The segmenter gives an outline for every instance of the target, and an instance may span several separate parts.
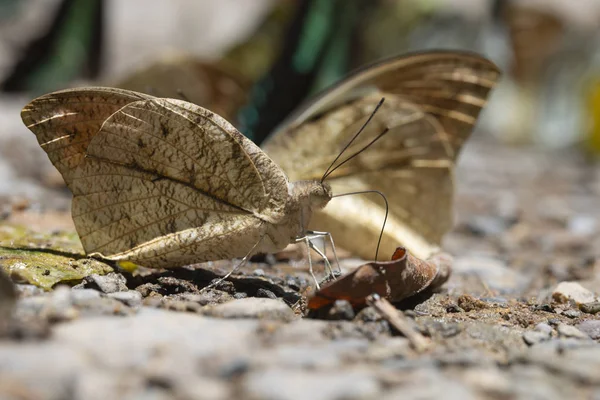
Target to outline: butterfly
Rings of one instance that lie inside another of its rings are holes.
[[[260,252],[274,252],[299,239],[306,239],[311,226],[325,228],[348,249],[361,256],[372,255],[386,208],[366,195],[332,199],[334,195],[375,189],[386,194],[389,204],[389,222],[381,243],[383,252],[402,243],[419,258],[434,250],[451,223],[452,173],[455,159],[498,77],[498,70],[491,62],[473,54],[449,52],[431,52],[389,59],[358,71],[300,109],[259,148],[219,115],[192,103],[113,88],[81,88],[51,93],[34,100],[21,111],[24,123],[35,135],[73,194],[73,220],[86,253],[117,261],[124,260],[150,267],[173,267],[204,261],[233,258]],[[328,169],[330,161],[346,151],[350,156]],[[360,127],[365,130],[343,151]]]
[[[330,232],[338,245],[365,259],[372,259],[384,219],[388,217],[379,248],[382,254],[393,254],[398,245],[404,246],[415,256],[425,259],[438,251],[443,236],[452,226],[453,179],[455,163],[463,145],[470,135],[480,112],[486,105],[488,95],[500,77],[499,69],[489,60],[469,52],[429,51],[387,59],[358,70],[300,107],[279,126],[261,146],[291,179],[315,179],[348,142],[356,130],[369,116],[380,99],[385,96],[386,101],[347,152],[355,154],[366,146],[387,126],[389,133],[350,162],[336,169],[327,179],[334,194],[371,191],[369,195],[336,197],[327,208],[315,212],[309,226]],[[389,216],[386,204],[375,192],[384,193],[389,205]]]

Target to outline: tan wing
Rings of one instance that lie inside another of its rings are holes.
[[[486,104],[489,91],[495,86],[500,74],[498,68],[490,61],[477,55],[465,52],[443,51],[431,51],[386,59],[358,70],[314,99],[309,101],[284,122],[275,134],[293,129],[328,110],[353,99],[359,98],[377,90],[381,92],[400,95],[406,100],[418,105],[423,111],[437,119],[446,133],[457,156],[458,150],[470,134],[480,111]]]
[[[351,146],[345,154],[350,155],[362,148],[386,127],[391,128],[386,136],[351,161],[335,171],[327,180],[331,185],[334,194],[368,190],[379,190],[387,196],[390,212],[381,248],[382,254],[391,254],[398,245],[402,244],[418,257],[426,256],[435,249],[451,223],[452,173],[453,161],[443,131],[437,121],[411,104],[394,95],[385,94],[386,99],[376,116],[366,127],[357,143]],[[366,120],[384,94],[378,93],[340,107],[283,135],[277,136],[264,148],[288,174],[291,180],[308,179],[319,179],[330,163]],[[336,243],[366,258],[373,258],[385,213],[384,201],[375,194],[334,198],[322,212],[315,213],[311,221],[311,229],[331,231]]]
[[[266,228],[265,222],[251,213],[217,200],[189,186],[170,179],[157,179],[157,175],[135,170],[125,166],[94,159],[88,159],[79,171],[79,176],[73,180],[73,219],[86,253],[100,255],[111,260],[125,260],[149,267],[168,268],[206,261],[239,257],[243,257],[262,236]]]
[[[154,98],[129,103],[106,119],[87,147],[86,158],[68,174],[73,195],[73,218],[86,253],[98,253],[110,259],[127,260],[151,267],[173,267],[195,262],[243,256],[252,248],[263,234],[268,223],[279,221],[284,215],[288,192],[288,182],[284,173],[256,146],[222,118],[207,110],[184,101]],[[83,124],[82,128],[86,133],[90,128]]]
[[[46,152],[52,163],[59,171],[65,180],[66,184],[70,186],[72,174],[82,162],[89,143],[93,137],[99,130],[103,122],[111,115],[125,105],[132,102],[153,97],[144,94],[112,88],[96,87],[81,89],[72,89],[56,92],[39,97],[23,108],[21,115],[24,124],[35,134],[40,145]]]
[[[149,66],[135,72],[124,78],[113,86],[125,89],[151,93],[161,97],[172,98],[180,98],[184,95],[183,99],[211,110],[230,121],[234,121],[237,111],[246,103],[249,85],[239,73],[219,64],[199,61],[193,57],[185,55],[176,55],[161,58]]]
[[[391,128],[385,137],[359,156],[333,173],[328,180],[335,194],[367,190],[378,190],[387,196],[390,212],[380,251],[381,255],[392,254],[398,245],[404,245],[417,257],[426,258],[437,250],[443,235],[452,227],[453,166],[462,144],[467,139],[491,89],[499,78],[499,71],[493,63],[474,54],[436,51],[392,58],[361,69],[310,102],[290,117],[263,147],[293,180],[320,178],[326,168],[366,120],[382,96],[387,100],[359,139],[345,154],[350,155],[367,144],[386,127]],[[310,228],[330,231],[338,244],[364,258],[372,259],[385,213],[384,202],[375,194],[334,198],[322,212],[314,213]]]

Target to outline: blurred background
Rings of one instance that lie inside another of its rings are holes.
[[[20,109],[34,97],[53,90],[90,84],[116,86],[168,97],[182,97],[222,114],[259,143],[284,117],[304,99],[343,77],[346,73],[366,63],[397,54],[428,49],[460,49],[478,52],[497,63],[504,75],[478,125],[473,140],[555,153],[576,152],[584,163],[592,162],[600,153],[600,0],[351,0],[252,0],[0,0],[0,204],[5,215],[15,208],[33,206],[68,211],[69,197],[60,177],[20,119]]]

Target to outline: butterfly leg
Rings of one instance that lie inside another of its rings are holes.
[[[329,280],[329,278],[330,277],[334,279],[336,278],[336,277],[332,269],[331,265],[326,256],[309,238],[308,244],[309,243],[310,248],[312,249],[323,258],[326,267],[329,273],[329,275],[330,276],[325,279],[325,281]]]
[[[309,271],[315,283],[317,290],[319,290],[320,286],[318,281],[314,273],[310,252],[311,252],[311,243],[308,236],[304,236],[300,237],[297,237],[295,240],[296,243],[303,242],[306,244],[307,254],[307,258],[309,266]]]
[[[331,233],[327,232],[317,231],[308,231],[307,233],[311,235],[315,235],[315,237],[327,237],[329,240],[337,269],[337,273],[333,273],[333,272],[330,268],[331,274],[334,277],[340,276],[342,273],[341,269],[337,255],[334,242]]]
[[[242,259],[239,263],[235,266],[224,276],[208,285],[200,290],[200,293],[210,288],[212,288],[219,284],[228,278],[246,263],[253,253],[256,248],[260,243],[264,237],[264,234]]]

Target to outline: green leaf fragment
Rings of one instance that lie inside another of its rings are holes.
[[[22,227],[2,226],[0,230],[0,267],[10,276],[13,281],[20,283],[29,283],[50,291],[57,283],[74,284],[78,283],[84,278],[92,274],[98,274],[103,275],[113,271],[111,266],[99,260],[87,258],[84,254],[76,234],[70,233],[41,234],[32,232]]]

